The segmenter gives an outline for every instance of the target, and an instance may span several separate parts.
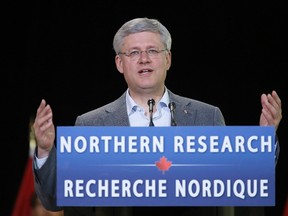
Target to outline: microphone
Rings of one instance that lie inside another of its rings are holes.
[[[168,105],[169,109],[170,109],[171,117],[171,126],[177,126],[174,116],[174,112],[176,108],[176,104],[174,102],[170,102]]]
[[[153,119],[153,107],[155,104],[155,100],[151,98],[152,99],[149,99],[147,103],[149,107],[149,109],[150,121],[149,126],[154,126]]]

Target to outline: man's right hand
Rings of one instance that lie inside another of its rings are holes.
[[[50,151],[52,148],[54,143],[55,137],[55,128],[53,122],[53,115],[52,110],[49,104],[46,104],[46,100],[42,99],[37,111],[36,117],[34,122],[33,125],[34,132],[38,148],[37,156],[38,158],[42,158],[48,156]]]

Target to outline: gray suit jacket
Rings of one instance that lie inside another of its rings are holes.
[[[168,90],[170,101],[176,104],[174,115],[178,126],[221,126],[225,125],[224,118],[219,108],[215,106],[195,100],[177,95]],[[104,106],[78,116],[76,119],[75,125],[80,126],[129,126],[129,121],[127,113],[125,96],[126,92],[116,100]],[[35,184],[35,189],[38,196],[45,207],[49,210],[59,210],[63,208],[56,206],[56,151],[55,146],[51,151],[49,156],[46,162],[41,169],[34,169],[35,163],[33,165]],[[117,208],[108,207],[104,208],[96,207],[98,208],[86,207],[73,207],[71,208],[64,208],[65,215],[86,215],[84,216],[97,215],[99,216],[104,215],[143,215],[139,213],[132,213],[132,208],[119,207]],[[212,210],[206,214],[212,215],[216,214],[215,210]],[[166,208],[169,214],[171,213],[172,209]],[[181,215],[178,208],[177,210],[177,215]],[[143,208],[140,212],[143,213]],[[148,211],[147,214],[151,214]]]
[[[225,125],[224,118],[219,108],[199,101],[177,95],[168,90],[170,101],[176,104],[175,114],[175,119],[178,126],[208,126]],[[128,117],[125,97],[126,91],[123,95],[116,100],[104,106],[86,113],[82,115],[77,117],[75,125],[88,126],[129,126],[129,121]]]

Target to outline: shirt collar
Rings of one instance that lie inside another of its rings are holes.
[[[139,107],[132,98],[129,93],[129,89],[127,89],[126,94],[126,103],[128,116],[137,110],[137,107]],[[160,106],[160,108],[167,107],[168,107],[169,101],[170,103],[169,98],[168,92],[166,88],[166,86],[164,92],[164,93],[158,104],[156,104],[157,107]],[[157,109],[159,110],[161,109]]]

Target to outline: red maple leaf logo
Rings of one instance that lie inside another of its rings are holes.
[[[170,160],[169,162],[165,156],[162,156],[159,161],[156,161],[155,163],[159,170],[161,170],[164,175],[165,171],[169,170],[170,166],[171,168],[172,163]]]

